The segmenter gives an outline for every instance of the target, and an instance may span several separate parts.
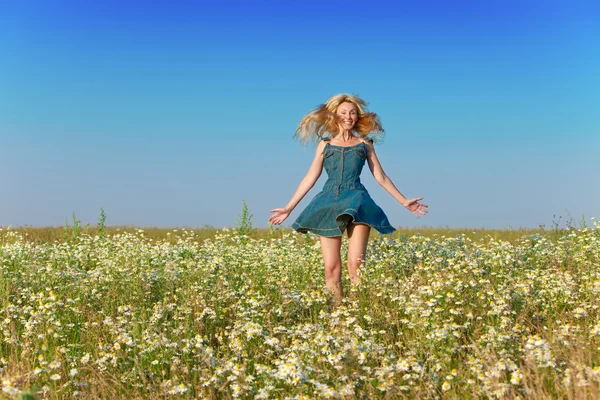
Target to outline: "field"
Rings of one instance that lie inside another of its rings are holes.
[[[326,292],[319,246],[315,238],[286,231],[174,230],[119,228],[0,229],[1,278],[0,283],[0,373],[3,397],[59,399],[77,397],[89,399],[236,398],[268,399],[351,398],[523,398],[600,398],[600,225],[590,227],[545,231],[458,231],[444,230],[402,231],[390,237],[372,236],[365,264],[361,270],[361,284],[351,287],[344,270],[345,301],[337,307]]]

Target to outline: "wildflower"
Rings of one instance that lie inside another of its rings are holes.
[[[563,384],[565,387],[569,387],[571,383],[571,378],[572,372],[570,368],[567,368],[564,373],[565,375],[562,380]]]
[[[590,334],[593,335],[599,335],[600,337],[600,321],[598,321],[590,330]]]
[[[232,395],[235,397],[237,397],[241,394],[242,390],[241,386],[239,384],[235,383],[230,386],[230,387],[232,391]]]
[[[406,360],[402,360],[397,363],[397,369],[400,371],[407,371],[411,368]]]
[[[14,387],[12,381],[8,379],[3,379],[2,382],[2,391],[12,396],[16,396],[20,391],[17,387]]]
[[[52,369],[58,369],[61,365],[61,363],[57,361],[53,361],[53,362],[49,364],[49,368]]]
[[[520,370],[516,369],[518,370],[516,370],[512,372],[510,382],[514,385],[516,385],[520,384],[523,376]]]

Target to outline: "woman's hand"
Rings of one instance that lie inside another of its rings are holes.
[[[419,214],[424,215],[428,213],[428,209],[427,211],[428,206],[426,204],[420,203],[419,202],[424,198],[422,197],[420,198],[416,198],[407,200],[405,207],[410,211],[418,218],[420,218]]]
[[[277,208],[275,209],[271,209],[270,212],[275,213],[268,218],[268,222],[273,224],[276,225],[280,225],[289,215],[291,211],[289,211],[285,208]]]

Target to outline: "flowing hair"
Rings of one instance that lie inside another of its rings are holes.
[[[378,116],[374,113],[366,111],[367,102],[355,95],[339,94],[328,99],[326,103],[321,105],[304,116],[300,122],[294,136],[299,139],[301,143],[306,144],[309,140],[315,142],[321,139],[330,139],[339,132],[339,127],[336,113],[337,109],[342,103],[347,102],[354,104],[356,106],[358,114],[358,119],[352,131],[359,137],[372,141],[377,141],[381,139],[385,133]]]

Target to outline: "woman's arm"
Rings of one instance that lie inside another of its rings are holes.
[[[367,162],[371,172],[376,180],[393,198],[410,211],[419,219],[419,213],[423,215],[427,214],[427,205],[418,202],[424,198],[407,199],[395,186],[391,179],[385,174],[377,157],[373,144],[369,141],[365,141],[367,149]]]
[[[314,185],[322,173],[323,161],[323,153],[326,143],[325,141],[321,141],[317,147],[314,159],[305,177],[303,178],[294,194],[288,203],[284,208],[276,208],[269,211],[273,213],[270,217],[268,221],[273,224],[278,225],[282,223],[289,215],[306,194]]]

